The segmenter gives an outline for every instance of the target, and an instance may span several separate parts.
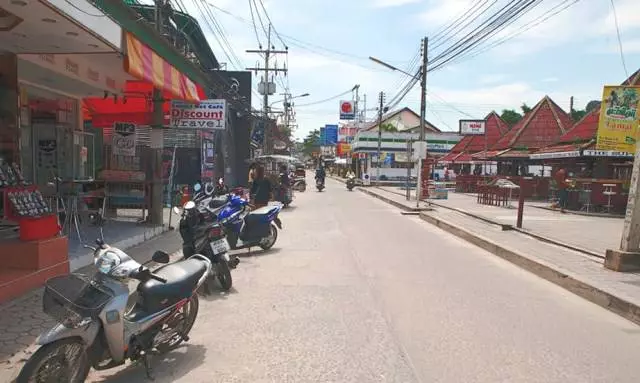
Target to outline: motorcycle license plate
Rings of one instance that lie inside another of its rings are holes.
[[[227,242],[226,239],[222,239],[216,241],[210,242],[210,245],[213,252],[216,255],[223,253],[225,253],[229,251],[229,247]]]

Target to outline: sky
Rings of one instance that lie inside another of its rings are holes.
[[[625,66],[622,59],[611,0],[541,0],[540,5],[499,33],[479,45],[474,53],[428,74],[427,85],[427,120],[444,131],[457,131],[459,119],[482,119],[493,110],[518,109],[523,102],[533,107],[546,94],[568,112],[571,96],[576,109],[583,109],[588,102],[600,98],[603,86],[619,84],[640,67],[640,0],[614,0]],[[407,71],[419,51],[422,37],[429,37],[429,57],[433,58],[462,38],[486,17],[502,8],[509,0],[263,0],[264,7],[277,33],[271,40],[277,50],[288,46],[289,55],[278,55],[271,65],[288,66],[288,76],[277,80],[279,94],[283,92],[282,85],[288,85],[292,96],[309,93],[308,97],[295,100],[297,128],[293,134],[302,139],[310,131],[325,125],[338,123],[339,99],[351,99],[351,93],[325,102],[318,102],[348,91],[359,83],[360,110],[366,98],[367,119],[375,118],[378,93],[383,90],[387,101],[397,94],[407,77],[370,61],[368,57],[373,56]],[[260,56],[244,51],[258,48],[258,41],[266,47],[266,35],[259,24],[258,13],[266,27],[268,20],[259,0],[255,0],[259,13],[253,9],[256,26],[254,30],[250,8],[251,0],[173,0],[174,6],[184,8],[199,21],[218,60],[227,63],[227,68],[241,70],[264,61]],[[453,22],[474,6],[489,9],[466,29]],[[417,85],[394,109],[407,106],[419,113],[420,91]],[[212,25],[212,16],[220,26],[231,48],[223,49],[224,43]],[[574,4],[544,22],[540,17],[566,4]],[[260,100],[254,92],[253,106],[261,108]],[[485,48],[503,39],[508,40],[490,49]],[[254,89],[261,75],[253,75]],[[283,96],[273,95],[270,100],[279,101]],[[202,11],[205,3],[210,11]]]

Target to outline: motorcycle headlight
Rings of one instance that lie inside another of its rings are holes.
[[[99,271],[104,274],[108,274],[116,267],[120,265],[120,258],[114,252],[107,251],[95,260],[95,264]]]

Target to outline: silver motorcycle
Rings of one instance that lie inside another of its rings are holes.
[[[168,352],[182,342],[189,339],[188,335],[197,317],[199,303],[196,291],[203,283],[211,271],[212,264],[205,256],[195,255],[188,259],[170,264],[169,254],[161,251],[154,253],[151,261],[166,264],[153,271],[134,260],[123,251],[107,245],[101,240],[96,240],[96,247],[90,247],[94,252],[94,263],[98,270],[92,278],[77,273],[51,278],[46,283],[43,298],[43,311],[58,321],[57,325],[40,335],[36,342],[41,346],[25,364],[17,378],[17,382],[84,382],[91,368],[105,370],[124,364],[127,360],[143,362],[148,377],[152,379],[150,355]],[[139,281],[136,289],[137,297],[134,304],[128,304],[130,294],[128,283],[131,279]]]

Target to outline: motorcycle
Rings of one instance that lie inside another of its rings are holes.
[[[322,191],[325,187],[324,182],[325,181],[320,178],[316,179],[316,187],[319,192],[323,192]]]
[[[152,379],[150,354],[164,353],[189,340],[189,333],[197,317],[199,305],[197,290],[204,282],[213,264],[204,256],[194,255],[189,259],[169,264],[169,255],[161,250],[153,254],[152,261],[165,264],[153,271],[134,260],[123,251],[107,245],[101,240],[96,240],[96,247],[90,247],[94,253],[94,263],[99,271],[91,278],[78,274],[70,274],[49,279],[46,283],[43,298],[43,311],[59,322],[54,327],[40,335],[35,342],[41,346],[29,359],[23,367],[17,379],[17,383],[38,381],[84,382],[92,366],[95,370],[105,370],[124,364],[127,360],[143,362],[148,377]],[[131,279],[140,281],[136,288],[138,299],[131,308],[127,308],[130,295],[128,283]]]
[[[346,182],[346,186],[349,191],[352,191],[355,186],[355,178],[353,177],[349,177]]]
[[[239,258],[230,256],[227,242],[216,217],[218,212],[227,202],[227,196],[217,196],[202,201],[197,205],[192,201],[186,202],[181,211],[178,207],[174,207],[174,213],[180,216],[179,230],[183,243],[183,255],[185,259],[197,254],[201,254],[208,258],[214,266],[205,285],[206,293],[213,293],[213,279],[218,279],[223,291],[231,290],[232,284],[231,270],[239,265]]]
[[[228,202],[222,210],[218,213],[217,218],[221,225],[226,236],[227,242],[232,250],[249,248],[258,246],[264,250],[268,250],[275,244],[278,234],[278,229],[282,230],[282,225],[278,215],[282,208],[281,205],[272,205],[263,207],[249,212],[249,206],[248,201],[236,195],[229,195]]]

